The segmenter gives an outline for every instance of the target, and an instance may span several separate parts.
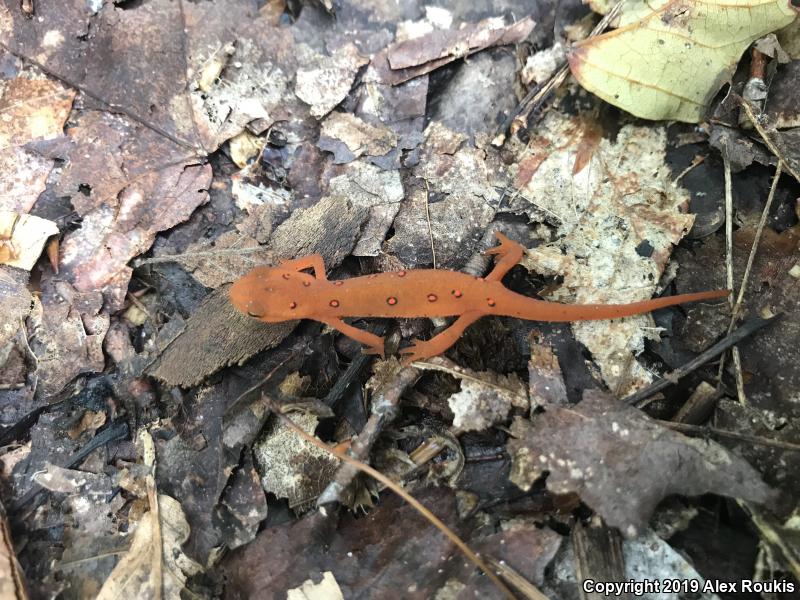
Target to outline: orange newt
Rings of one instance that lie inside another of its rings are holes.
[[[601,305],[597,304],[571,305],[537,300],[511,291],[502,285],[501,279],[523,257],[524,247],[500,233],[495,233],[501,244],[486,252],[496,256],[494,268],[486,277],[475,277],[456,271],[429,269],[389,272],[333,281],[327,279],[322,257],[318,254],[284,262],[276,267],[257,267],[233,284],[229,298],[238,310],[262,321],[270,323],[306,318],[322,322],[365,345],[364,353],[384,355],[384,338],[343,322],[344,317],[458,317],[449,327],[428,341],[414,340],[411,346],[400,350],[406,364],[442,353],[455,343],[467,327],[482,317],[490,315],[508,316],[531,320],[558,322],[611,319],[644,313],[682,303],[724,297],[730,293],[725,289],[673,296],[625,304]],[[313,268],[314,276],[301,271]]]

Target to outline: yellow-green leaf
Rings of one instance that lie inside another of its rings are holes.
[[[753,41],[792,22],[798,13],[789,0],[658,0],[647,3],[647,14],[623,15],[620,28],[603,35],[580,42],[573,47],[569,61],[572,73],[583,87],[605,100],[639,117],[656,120],[665,119],[693,122],[702,121],[707,105],[723,84],[729,80],[742,54]]]

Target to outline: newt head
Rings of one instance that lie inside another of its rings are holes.
[[[229,292],[231,302],[237,310],[265,322],[273,323],[306,318],[310,305],[310,287],[316,279],[312,275],[295,270],[276,267],[259,267],[252,270],[234,283]]]

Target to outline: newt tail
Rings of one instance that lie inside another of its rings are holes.
[[[721,298],[729,295],[729,290],[713,290],[708,291],[670,296],[624,304],[565,304],[542,301],[522,296],[526,304],[521,305],[522,310],[502,311],[503,315],[526,319],[554,322],[565,322],[613,319],[642,314],[663,308],[685,303]]]
[[[231,301],[238,310],[262,321],[273,323],[305,318],[322,322],[365,345],[365,352],[384,356],[384,338],[347,324],[343,319],[349,317],[380,317],[397,318],[458,316],[451,326],[428,341],[414,340],[411,346],[401,350],[406,363],[440,354],[454,344],[468,326],[484,316],[497,315],[553,322],[611,319],[640,314],[681,303],[721,298],[730,294],[727,290],[709,291],[614,305],[571,305],[542,301],[512,292],[503,286],[502,278],[523,256],[525,248],[497,232],[500,244],[486,252],[496,256],[494,269],[484,278],[448,270],[422,269],[376,274],[335,281],[327,280],[322,257],[317,254],[285,262],[278,266],[256,268],[234,283],[230,291]],[[314,276],[303,271],[314,270]]]

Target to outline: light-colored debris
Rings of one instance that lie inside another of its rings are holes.
[[[41,255],[48,238],[59,233],[58,227],[53,221],[30,215],[6,211],[0,211],[0,264],[4,264],[29,271],[31,270]]]
[[[669,172],[664,160],[666,148],[666,130],[660,127],[627,125],[620,130],[614,142],[604,137],[579,173],[573,173],[586,127],[579,119],[550,112],[545,118],[538,137],[530,143],[519,163],[515,181],[520,194],[510,201],[512,209],[527,213],[533,218],[544,212],[558,224],[555,242],[530,250],[522,262],[527,268],[548,275],[563,276],[563,284],[547,299],[575,304],[631,302],[650,298],[654,292],[673,247],[692,226],[693,216],[685,213],[689,200],[688,192],[669,181]],[[656,335],[648,315],[609,321],[573,323],[576,338],[589,349],[600,366],[603,377],[612,390],[623,396],[650,382],[653,376],[633,358],[644,349],[644,338]]]
[[[356,46],[349,42],[329,57],[321,56],[309,49],[301,57],[302,62],[309,66],[297,70],[296,77],[295,94],[306,103],[311,106],[311,114],[318,119],[322,118],[341,102],[349,92],[359,69],[370,61],[366,58],[361,56]]]

